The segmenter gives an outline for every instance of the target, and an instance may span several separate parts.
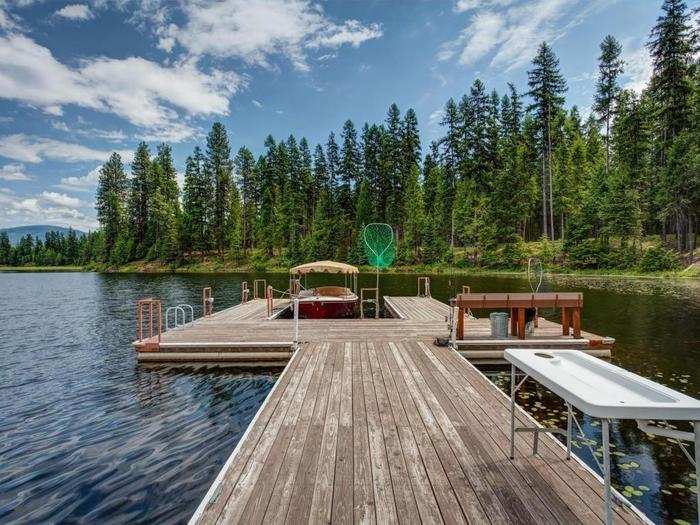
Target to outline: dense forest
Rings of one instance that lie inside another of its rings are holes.
[[[101,169],[96,205],[100,229],[80,239],[34,241],[30,238],[12,248],[0,238],[0,264],[60,264],[93,262],[116,267],[135,260],[156,260],[178,265],[213,257],[262,270],[274,257],[280,265],[330,258],[362,264],[365,259],[361,238],[362,226],[372,222],[389,222],[396,232],[398,264],[448,264],[501,268],[518,267],[531,255],[571,268],[611,268],[647,271],[671,269],[693,258],[700,206],[700,87],[697,59],[697,21],[682,0],[666,0],[647,42],[653,65],[653,76],[641,95],[619,86],[625,66],[620,43],[611,35],[601,42],[595,95],[590,116],[583,120],[577,107],[566,108],[567,83],[551,45],[542,42],[529,70],[527,88],[510,85],[501,95],[477,78],[462,98],[446,101],[441,124],[444,136],[428,145],[421,145],[416,112],[391,105],[383,122],[357,126],[348,119],[337,137],[332,131],[325,143],[311,146],[305,138],[266,139],[260,157],[244,146],[232,154],[225,126],[214,123],[203,150],[196,146],[186,162],[183,188],[178,187],[170,146],[162,143],[154,153],[142,142],[136,150],[128,177],[119,154],[114,153]]]

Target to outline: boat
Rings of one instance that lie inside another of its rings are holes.
[[[308,319],[354,318],[358,302],[358,295],[353,291],[357,289],[357,276],[359,272],[357,267],[343,263],[325,260],[299,265],[290,269],[290,288],[293,292],[294,297],[299,300],[299,317]],[[344,275],[345,286],[320,286],[312,288],[307,288],[300,283],[303,276],[305,281],[310,273],[336,273]],[[352,288],[348,288],[348,279],[349,277]]]

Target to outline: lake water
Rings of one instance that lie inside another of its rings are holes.
[[[185,303],[194,304],[196,317],[201,314],[201,288],[213,285],[216,310],[238,303],[241,281],[262,277],[279,289],[287,288],[287,275],[111,275],[80,273],[0,273],[0,522],[186,522],[276,380],[276,372],[245,372],[201,366],[137,366],[130,343],[134,336],[134,302],[142,296],[156,296],[166,305]],[[545,280],[542,290],[575,290],[584,292],[583,329],[617,338],[613,362],[690,395],[700,398],[700,283],[660,280],[557,277]],[[663,439],[647,439],[631,421],[613,425],[612,440],[615,446],[613,482],[656,522],[696,521],[694,480],[691,467],[677,447]],[[433,296],[444,301],[465,283],[475,291],[530,291],[527,279],[506,277],[434,276],[431,281]],[[562,417],[562,402],[531,383],[519,401],[540,421],[551,422]],[[380,278],[382,295],[415,295],[416,275],[387,275]],[[593,467],[595,463],[586,443],[598,452],[600,437],[597,422],[582,418],[586,439],[577,441],[574,451]],[[497,385],[508,391],[508,371],[495,368],[484,370]],[[360,285],[371,286],[375,276],[362,275]]]

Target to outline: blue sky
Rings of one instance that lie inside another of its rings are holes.
[[[628,69],[622,83],[637,90],[648,80],[650,66],[644,43],[659,12],[660,0],[554,0],[336,1],[319,3],[302,0],[195,0],[178,2],[155,0],[101,0],[80,3],[51,0],[0,0],[0,227],[45,223],[88,229],[95,227],[94,196],[98,168],[112,150],[121,152],[126,163],[140,139],[155,147],[161,141],[172,143],[178,172],[195,145],[201,143],[214,120],[225,123],[234,153],[243,144],[259,154],[265,137],[306,136],[313,146],[350,117],[357,126],[382,120],[390,103],[396,102],[403,111],[413,106],[418,116],[424,148],[440,135],[440,111],[449,97],[460,97],[477,76],[501,93],[509,80],[525,91],[527,70],[538,43],[546,39],[553,45],[569,84],[567,105],[577,104],[586,115],[593,95],[599,43],[608,32],[621,40]]]

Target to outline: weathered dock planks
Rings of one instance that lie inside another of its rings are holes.
[[[538,456],[531,455],[531,440],[519,433],[516,460],[509,460],[509,406],[507,398],[474,367],[451,348],[433,346],[429,341],[402,338],[394,340],[315,341],[301,344],[194,515],[191,524],[230,523],[426,522],[431,523],[603,523],[602,483],[576,459],[567,461],[565,448],[551,436],[543,435]],[[627,506],[615,506],[616,523],[641,523],[640,517]],[[517,411],[521,423],[532,424],[526,412]]]

